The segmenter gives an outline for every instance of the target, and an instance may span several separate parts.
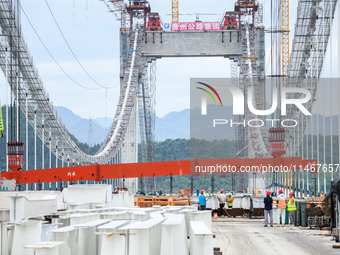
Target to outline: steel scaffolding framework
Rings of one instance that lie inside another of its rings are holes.
[[[306,108],[310,111],[315,100],[318,81],[323,66],[329,38],[332,24],[334,19],[334,13],[336,8],[337,0],[324,0],[318,1],[300,0],[298,10],[293,43],[290,58],[290,63],[288,73],[288,81],[289,87],[303,87],[311,91],[312,99],[306,104]],[[299,128],[291,129],[287,129],[285,144],[287,155],[294,155],[302,142],[302,138],[308,123],[309,119],[295,108],[291,107],[287,109],[287,119],[294,119],[299,120]]]
[[[79,165],[98,163],[109,163],[116,154],[122,144],[127,126],[129,122],[131,111],[134,106],[133,100],[136,96],[138,81],[140,70],[140,51],[143,34],[140,31],[139,26],[130,32],[127,59],[127,69],[124,76],[122,89],[115,117],[109,133],[101,149],[97,154],[93,155],[86,154],[75,144],[54,108],[48,93],[45,90],[25,41],[17,24],[14,22],[15,16],[11,1],[0,0],[0,25],[2,29],[2,34],[9,38],[11,43],[7,45],[0,44],[0,65],[4,73],[9,72],[11,75],[14,71],[6,69],[6,54],[9,54],[18,61],[18,65],[13,68],[18,68],[20,80],[19,82],[13,82],[14,77],[8,76],[8,82],[12,91],[18,91],[18,101],[23,112],[27,112],[27,117],[31,125],[36,127],[37,134],[51,150],[54,155],[59,159],[63,161],[62,155],[57,153],[63,151],[66,157],[72,160],[73,164],[81,164]],[[27,99],[27,109],[25,109]]]

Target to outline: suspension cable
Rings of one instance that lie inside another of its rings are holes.
[[[58,62],[49,50],[39,35],[32,23],[22,6],[20,3],[20,7],[29,23],[32,28],[34,32],[45,49],[49,55],[53,60],[55,63],[64,74],[71,80],[76,84],[81,87],[88,90],[97,90],[102,88],[90,88],[79,83],[70,75],[65,71],[65,70]]]
[[[325,100],[326,102],[325,93],[325,87],[323,90],[323,163],[326,164],[326,151],[325,146],[326,148],[325,134],[326,136],[325,127]],[[323,53],[322,55],[323,59],[323,63],[325,59],[325,0],[323,0],[323,13],[322,17],[323,23]],[[324,193],[325,195],[327,190],[326,181],[326,174],[325,170],[323,175],[324,179]]]
[[[320,143],[319,131],[320,133],[319,124],[319,105],[320,99],[319,101],[320,96],[319,89],[319,56],[320,52],[319,45],[319,30],[320,32],[319,25],[320,25],[318,21],[317,24],[317,30],[316,28],[317,34],[316,36],[317,40],[316,49],[317,55],[317,59],[316,80],[317,95],[316,96],[317,100],[316,104],[317,103],[316,107],[318,108],[316,109],[317,115],[317,121],[316,119],[317,125],[317,149],[317,161],[319,164],[320,160],[320,146],[319,141]],[[317,195],[319,198],[320,194],[320,171],[317,171]]]
[[[94,79],[85,68],[79,60],[75,54],[73,50],[67,40],[58,23],[49,5],[47,0],[45,0],[46,5],[58,29],[63,39],[71,53],[79,65],[88,77],[94,82],[101,87],[107,89],[111,89],[115,87],[108,87],[101,84]]]
[[[333,11],[333,0],[331,0],[330,7],[330,18],[329,27],[330,25],[329,31],[330,39],[329,37],[330,45],[330,152],[331,154],[330,163],[333,168],[333,99],[332,101],[333,97],[332,89],[333,91],[332,78],[332,53],[332,31]],[[331,180],[332,182],[334,178],[333,173],[333,169],[331,172]]]
[[[340,102],[338,99],[338,143],[339,149],[338,162],[339,164],[340,156],[340,131]],[[338,42],[338,62],[340,59],[340,45]],[[340,24],[339,23],[339,21],[340,7],[338,3],[338,20],[337,24]],[[338,80],[340,77],[340,65],[338,65]],[[338,85],[338,98],[340,98],[340,89]],[[338,36],[340,33],[340,26],[338,25]],[[340,177],[340,172],[338,168],[339,174],[339,179]]]
[[[306,142],[306,155],[305,159],[309,160],[309,137],[308,133],[309,127],[308,123],[309,119],[308,116],[305,117],[306,121],[306,126],[305,130]],[[306,171],[306,193],[308,197],[309,195],[309,171]],[[307,78],[307,74],[305,77],[306,81],[306,84],[307,90],[309,86],[307,85],[309,84]]]

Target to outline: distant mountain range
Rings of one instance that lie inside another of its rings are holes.
[[[112,118],[107,118],[103,117],[92,119],[92,125],[93,132],[92,141],[89,141],[89,120],[81,117],[77,115],[67,108],[63,107],[56,107],[58,114],[67,128],[80,142],[94,144],[101,143],[105,138],[108,130],[112,123]],[[190,109],[185,109],[178,112],[171,112],[162,117],[155,116],[155,137],[156,141],[163,141],[167,139],[174,139],[179,138],[190,139]],[[211,130],[207,125],[212,122],[201,123],[203,122],[197,123],[196,122],[194,117],[192,121],[192,126],[200,126],[198,131],[202,132],[202,136],[209,140],[213,140],[216,135],[210,134]],[[338,135],[338,116],[333,116],[333,134]],[[330,135],[330,118],[329,116],[325,118],[326,135]],[[229,128],[226,135],[231,140],[235,138],[234,129]],[[313,115],[313,133],[316,134],[317,130],[317,116]],[[319,133],[323,134],[323,118],[319,114]],[[227,113],[225,118],[232,118],[232,112],[231,107],[226,107],[225,112]],[[194,137],[198,137],[197,131],[194,127],[192,130]],[[200,113],[196,108],[193,112],[195,115]],[[311,134],[311,128],[308,129],[308,134]],[[208,118],[211,119],[212,115]]]
[[[167,139],[175,139],[179,138],[190,139],[190,109],[185,109],[178,112],[171,112],[167,114],[161,118],[156,116],[155,121],[155,141],[163,141]]]
[[[74,135],[80,142],[85,143],[92,145],[100,143],[104,140],[106,136],[105,125],[103,125],[102,117],[98,120],[94,119],[92,120],[93,134],[92,141],[89,141],[89,120],[81,117],[77,115],[67,108],[58,106],[60,107],[56,107],[58,114],[61,118],[66,127],[72,135]]]
[[[75,114],[70,109],[63,107],[59,106],[55,108],[69,132],[77,138],[80,142],[87,143],[91,145],[103,142],[112,123],[113,119],[104,117],[92,119],[92,128],[93,130],[92,141],[89,141],[89,127],[90,121]],[[190,139],[190,112],[189,108],[179,112],[172,112],[168,114],[161,118],[155,115],[155,137],[156,141],[162,141],[168,139],[174,139],[179,138]]]

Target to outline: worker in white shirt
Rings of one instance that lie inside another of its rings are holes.
[[[224,217],[224,208],[226,200],[226,194],[225,196],[224,192],[222,188],[220,191],[220,194],[216,197],[218,198],[221,216]]]

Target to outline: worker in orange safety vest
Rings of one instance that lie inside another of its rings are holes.
[[[286,201],[286,197],[283,193],[283,191],[284,190],[280,189],[278,191],[279,194],[277,198],[278,206],[278,213],[277,215],[279,224],[281,227],[281,223],[283,227],[284,225],[285,219]]]

